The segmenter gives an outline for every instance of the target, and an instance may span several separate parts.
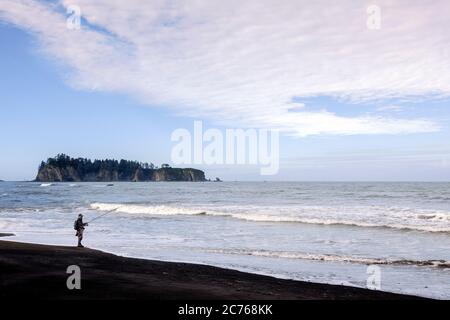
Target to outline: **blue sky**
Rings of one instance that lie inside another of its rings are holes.
[[[77,157],[128,159],[160,163],[170,162],[171,143],[170,134],[177,128],[192,129],[194,120],[203,120],[205,128],[253,128],[276,127],[282,130],[280,146],[280,172],[273,176],[260,176],[258,166],[196,166],[205,170],[209,177],[219,176],[227,180],[409,180],[448,181],[450,177],[450,114],[447,82],[448,61],[435,62],[443,48],[430,46],[426,61],[417,61],[413,51],[395,51],[386,56],[398,55],[394,60],[406,58],[401,70],[385,61],[373,74],[371,68],[360,74],[358,64],[372,57],[351,56],[359,49],[349,50],[350,65],[345,56],[336,58],[335,64],[321,59],[311,71],[308,63],[295,69],[294,64],[297,58],[300,64],[318,54],[326,57],[328,53],[311,46],[311,55],[298,53],[299,58],[289,54],[293,48],[283,47],[285,36],[293,33],[289,26],[274,36],[273,52],[264,51],[268,56],[258,58],[260,42],[255,34],[255,45],[235,56],[215,57],[223,50],[228,51],[225,42],[235,42],[229,52],[235,52],[238,44],[252,39],[231,36],[213,44],[200,41],[201,28],[192,35],[186,31],[196,27],[199,19],[208,25],[207,17],[219,14],[205,7],[202,16],[190,19],[198,10],[183,12],[163,7],[161,17],[151,23],[153,34],[147,38],[128,30],[149,27],[144,23],[130,26],[119,20],[111,22],[101,16],[102,12],[115,13],[101,6],[109,3],[100,1],[98,7],[79,0],[80,6],[97,27],[84,26],[78,35],[67,31],[55,32],[53,23],[64,22],[64,0],[55,11],[41,2],[24,0],[19,4],[31,12],[37,8],[48,10],[49,17],[25,18],[15,3],[6,1],[0,8],[0,39],[2,46],[0,53],[0,136],[0,180],[33,180],[39,161],[62,152]],[[424,22],[416,27],[417,37],[437,26]],[[242,14],[260,13],[263,21],[265,16],[261,8],[249,6]],[[210,31],[223,35],[228,25],[214,25]],[[445,36],[435,32],[433,43]],[[264,25],[277,22],[268,17]],[[131,46],[121,47],[124,38]],[[310,81],[304,79],[303,74],[311,74]],[[347,66],[354,68],[353,73],[347,73]],[[74,39],[79,39],[80,44],[73,44]],[[116,36],[106,35],[104,29]],[[320,34],[313,42],[320,42]],[[184,44],[184,38],[193,40]],[[167,25],[167,21],[180,21]],[[380,80],[380,75],[390,75]],[[342,44],[345,49],[352,45]]]

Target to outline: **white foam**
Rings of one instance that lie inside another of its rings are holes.
[[[387,228],[428,232],[450,232],[450,212],[444,211],[387,207],[348,207],[340,208],[323,206],[277,207],[272,208],[252,206],[237,206],[221,207],[220,211],[210,207],[188,207],[161,205],[126,204],[114,203],[93,203],[90,208],[102,211],[114,211],[136,215],[194,215],[227,216],[237,219],[256,222],[289,223],[297,223],[321,225],[342,225],[371,228]]]
[[[265,257],[273,258],[296,259],[334,262],[363,264],[370,265],[374,264],[379,265],[409,265],[422,266],[446,268],[450,268],[450,261],[440,260],[421,260],[399,259],[390,259],[361,257],[329,254],[314,254],[297,252],[283,251],[255,250],[237,249],[204,249],[204,251],[213,253],[228,254],[247,255]]]
[[[205,214],[205,212],[200,210],[194,209],[185,208],[168,206],[162,205],[150,206],[127,204],[101,203],[94,203],[90,205],[92,209],[103,211],[111,211],[113,210],[117,212],[127,213],[137,215],[198,215]]]
[[[333,219],[321,218],[309,218],[290,216],[261,215],[256,214],[231,214],[232,217],[249,221],[264,222],[294,222],[307,224],[330,225],[343,225],[373,228],[389,228],[433,232],[450,232],[450,226],[441,226],[431,225],[433,226],[395,223],[390,224],[381,222],[377,223],[371,223],[358,220]]]
[[[44,183],[39,186],[43,187],[48,187],[54,185],[51,183]]]

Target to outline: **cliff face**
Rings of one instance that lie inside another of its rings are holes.
[[[77,172],[74,168],[70,166],[61,168],[49,165],[39,170],[38,175],[37,173],[36,181],[45,182],[52,182],[73,181],[81,181],[81,179]]]
[[[205,181],[205,176],[203,171],[189,168],[185,169],[175,168],[163,168],[159,169],[153,170],[152,175],[152,181]]]
[[[94,172],[82,173],[73,166],[64,166],[64,167],[49,165],[45,165],[40,168],[35,181],[42,182],[102,182],[125,181],[141,182],[148,181],[190,181],[194,182],[199,181],[205,181],[205,175],[203,171],[197,169],[187,168],[171,168],[149,169],[137,168],[136,170],[129,172],[122,172],[117,169],[108,169],[100,168]]]

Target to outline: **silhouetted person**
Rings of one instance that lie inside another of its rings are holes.
[[[74,228],[77,232],[76,231],[76,235],[78,238],[78,247],[84,247],[81,242],[83,238],[83,234],[84,232],[85,226],[88,226],[88,223],[83,223],[83,215],[81,214],[79,214],[78,218],[75,222],[74,224]]]

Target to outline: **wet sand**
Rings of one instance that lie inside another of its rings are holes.
[[[7,241],[5,237],[0,243],[0,298],[77,299],[203,299],[276,300],[280,299],[291,300],[351,300],[360,299],[369,300],[380,299],[385,300],[408,299],[418,299],[415,297],[343,286],[322,284],[280,279],[209,266],[201,265],[126,258],[91,249],[83,248],[30,244]],[[66,272],[69,265],[78,265],[81,269],[81,290],[67,290],[66,281],[69,276]]]

